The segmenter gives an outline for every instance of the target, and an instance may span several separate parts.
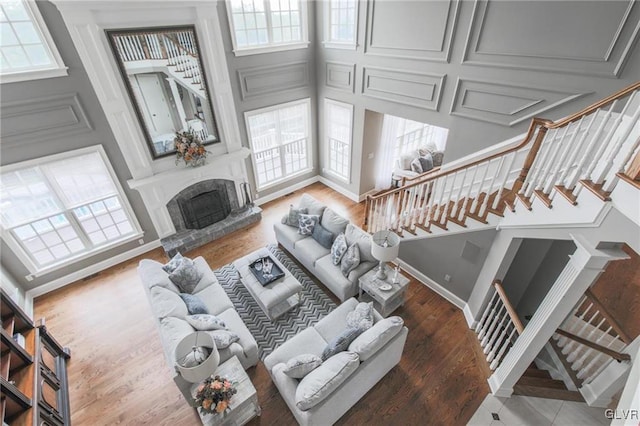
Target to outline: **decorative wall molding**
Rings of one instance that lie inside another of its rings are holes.
[[[356,66],[355,64],[351,64],[327,61],[325,68],[325,85],[335,89],[347,91],[353,94],[355,87],[355,76]]]
[[[2,104],[2,124],[1,131],[3,144],[10,145],[14,143],[26,144],[41,141],[43,137],[52,138],[64,137],[74,134],[89,132],[93,129],[83,108],[77,93],[70,93],[38,98],[31,98],[27,100]]]
[[[415,18],[416,23],[407,22],[407,28],[412,28],[412,32],[407,32],[406,39],[386,39],[382,37],[402,37],[402,33],[397,28],[385,28],[385,23],[390,22],[385,15],[389,12],[383,9],[378,20],[376,13],[381,8],[390,7],[397,11],[402,9],[395,6],[393,2],[372,0],[367,3],[367,21],[365,37],[365,53],[375,55],[439,62],[448,62],[450,57],[452,42],[457,22],[458,12],[461,2],[457,0],[430,2],[408,2],[404,4],[422,8],[423,13],[419,13],[406,17],[408,19]],[[417,37],[415,33],[416,28],[422,29],[425,33]],[[419,42],[423,45],[415,45]]]
[[[238,70],[238,77],[240,82],[241,94],[243,100],[250,98],[293,90],[309,86],[310,83],[308,62],[294,62],[273,66],[268,66],[242,69]]]
[[[530,6],[535,14],[525,13],[509,13],[501,8],[528,7],[526,2],[504,2],[492,0],[476,0],[465,45],[463,63],[484,66],[613,77],[619,77],[625,63],[632,52],[640,33],[640,6],[637,1],[588,3],[584,7],[599,7],[598,13],[577,14],[576,7],[565,2],[549,3],[545,8]],[[553,35],[538,23],[544,22],[548,26],[555,27],[564,23],[566,33],[573,36],[549,40],[543,40],[547,34]],[[611,40],[599,46],[594,46],[593,37],[589,37],[592,25],[599,25],[601,34],[610,34]],[[508,27],[492,24],[508,15],[511,22]],[[598,17],[598,22],[585,22],[581,16]],[[516,41],[520,41],[520,45],[508,46]],[[518,22],[513,19],[522,19],[527,21]],[[539,31],[537,40],[535,30]],[[551,11],[548,6],[556,8]],[[531,35],[522,32],[527,30]]]
[[[412,266],[402,259],[397,259],[399,265],[404,271],[412,276],[426,286],[437,293],[452,304],[461,310],[465,310],[466,302],[446,288],[439,284],[429,277]]]
[[[439,111],[439,104],[444,82],[446,76],[441,74],[417,73],[384,68],[363,67],[363,79],[361,92],[363,95],[435,111]]]
[[[507,127],[513,126],[534,116],[538,116],[545,111],[574,100],[589,93],[573,92],[536,86],[526,86],[505,84],[497,81],[485,81],[459,78],[456,83],[450,114],[490,123],[498,124]]]

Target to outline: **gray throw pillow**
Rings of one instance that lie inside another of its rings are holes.
[[[411,163],[411,170],[416,173],[421,174],[419,173],[423,173],[422,166],[419,157],[416,157]]]
[[[319,224],[316,224],[313,229],[312,234],[312,238],[325,248],[330,249],[332,246],[333,237],[333,233],[327,230]]]
[[[184,257],[183,260],[175,270],[169,274],[169,279],[179,288],[181,292],[191,294],[196,287],[203,275],[197,268],[193,260]]]
[[[177,267],[182,263],[185,258],[178,252],[169,262],[162,267],[162,268],[165,272],[170,273],[174,272]]]
[[[330,341],[323,351],[321,357],[323,361],[340,352],[346,351],[349,346],[353,340],[354,340],[365,331],[363,329],[353,328],[347,328],[347,329]]]
[[[322,359],[316,355],[312,354],[301,354],[289,360],[282,372],[291,378],[300,379],[304,377],[323,363]]]
[[[185,319],[193,328],[199,331],[205,331],[222,329],[226,329],[226,324],[219,318],[214,315],[206,314],[186,315]]]
[[[239,341],[239,337],[236,333],[226,330],[214,330],[208,332],[212,337],[215,343],[218,350],[226,349],[228,347],[233,343]]]
[[[423,173],[429,171],[434,167],[432,155],[428,152],[425,156],[417,157],[420,162],[422,170]]]
[[[360,255],[358,245],[355,243],[348,247],[348,248],[341,260],[341,265],[340,265],[343,276],[348,277],[349,273],[359,265],[360,261]]]
[[[374,319],[373,310],[373,302],[360,302],[355,309],[347,314],[346,320],[349,327],[362,329],[363,331],[368,329],[372,327]]]
[[[180,293],[180,296],[186,304],[189,315],[204,314],[209,314],[205,304],[200,298],[194,295],[186,293]]]
[[[307,235],[305,236],[311,235],[316,224],[318,223],[319,219],[319,215],[299,214],[299,226],[298,233],[302,235]]]
[[[199,365],[206,360],[209,355],[209,350],[204,347],[197,347],[191,351],[182,359],[177,361],[181,366],[189,368]]]
[[[331,248],[331,260],[334,265],[340,265],[341,260],[348,248],[345,235],[344,233],[340,233],[336,238]]]
[[[437,167],[442,165],[444,154],[442,151],[436,151],[431,153],[434,167]]]
[[[290,205],[290,209],[288,214],[282,218],[282,223],[294,227],[299,227],[299,215],[308,213],[308,208],[296,208],[292,205]]]

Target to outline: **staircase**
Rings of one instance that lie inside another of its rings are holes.
[[[584,399],[580,393],[576,391],[569,390],[562,380],[553,379],[548,371],[539,369],[533,364],[526,371],[514,387],[514,394],[519,395],[532,396],[542,398],[546,398],[573,401],[584,402]]]

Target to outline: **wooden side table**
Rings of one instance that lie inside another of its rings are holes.
[[[237,426],[244,425],[254,417],[260,415],[261,409],[258,403],[257,392],[246,372],[237,357],[233,357],[221,364],[216,370],[214,374],[227,379],[236,385],[237,392],[231,399],[228,410],[221,414],[202,414],[198,408],[198,413],[202,421],[203,425],[208,426],[230,425]],[[191,392],[195,396],[199,383],[193,385]]]
[[[359,278],[359,299],[366,302],[373,301],[375,309],[385,318],[391,314],[396,309],[404,304],[406,291],[410,280],[399,272],[397,279],[397,283],[392,283],[394,272],[388,271],[386,280],[381,280],[375,277],[378,268],[374,268]],[[379,289],[382,284],[389,284],[392,286],[391,290],[386,291]]]

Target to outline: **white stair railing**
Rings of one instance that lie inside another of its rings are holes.
[[[481,346],[489,364],[491,370],[495,370],[506,355],[517,338],[522,332],[524,328],[513,307],[509,301],[499,280],[495,280],[493,286],[495,291],[475,328]]]

